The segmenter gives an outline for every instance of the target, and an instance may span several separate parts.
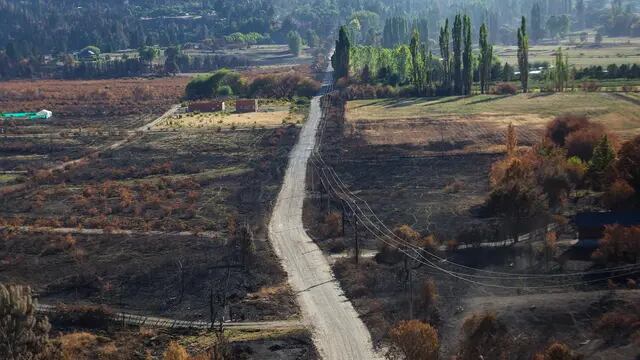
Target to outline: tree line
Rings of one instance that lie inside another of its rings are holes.
[[[488,92],[490,81],[511,75],[502,75],[514,71],[507,65],[503,68],[494,56],[493,47],[489,38],[489,30],[486,24],[482,24],[478,35],[479,53],[474,52],[473,47],[472,21],[469,15],[456,14],[451,27],[448,18],[439,30],[437,57],[420,35],[418,27],[415,22],[409,42],[391,48],[383,46],[353,45],[348,26],[341,26],[332,61],[337,81],[343,79],[348,80],[351,73],[364,83],[374,83],[379,82],[392,85],[411,85],[416,95],[422,96],[437,95],[468,95],[472,93],[474,82],[479,82],[481,94]],[[522,88],[525,93],[528,89],[528,39],[526,21],[523,16],[518,33],[518,62]],[[389,41],[400,41],[406,32],[407,22],[392,18],[388,23],[394,30],[390,30]]]

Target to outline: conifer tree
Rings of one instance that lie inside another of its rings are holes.
[[[518,30],[518,62],[520,74],[520,79],[522,87],[523,92],[526,93],[528,92],[528,84],[529,70],[528,53],[529,47],[528,40],[528,36],[526,30],[526,19],[523,15],[522,19],[521,26]]]
[[[462,44],[463,40],[462,36],[463,28],[462,20],[462,16],[458,14],[455,18],[452,33],[453,57],[453,71],[454,93],[456,95],[460,95],[463,93],[462,64]]]
[[[488,91],[488,86],[490,78],[493,55],[493,46],[489,44],[488,37],[488,30],[485,24],[482,24],[480,31],[480,37],[479,41],[480,49],[480,86],[482,95]]]
[[[543,32],[544,32],[542,25],[542,14],[540,4],[536,2],[533,6],[531,13],[531,38],[534,43],[538,42],[544,36]]]
[[[464,46],[463,61],[464,70],[463,71],[463,89],[462,93],[465,95],[470,95],[472,91],[473,81],[473,64],[472,41],[471,20],[469,16],[465,15],[463,19]]]
[[[350,56],[350,41],[347,34],[347,30],[343,25],[339,31],[339,36],[337,42],[336,40],[335,52],[332,57],[332,65],[334,69],[334,75],[335,79],[338,79],[349,76]]]
[[[449,92],[451,89],[451,62],[450,39],[450,35],[449,20],[445,19],[445,25],[440,30],[439,44],[442,61],[443,72],[442,87],[445,91]]]

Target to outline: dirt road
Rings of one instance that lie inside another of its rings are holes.
[[[312,100],[309,118],[302,130],[298,143],[290,155],[289,165],[285,176],[283,185],[275,206],[269,226],[270,239],[288,274],[289,281],[296,294],[306,322],[314,328],[314,342],[323,359],[376,359],[369,333],[350,302],[346,299],[333,274],[327,260],[320,249],[307,234],[302,224],[302,211],[305,194],[305,182],[307,163],[315,145],[317,128],[321,118],[321,112],[318,96]]]
[[[112,315],[111,320],[115,322],[123,323],[127,325],[174,329],[208,329],[212,328],[211,323],[204,321],[190,321],[159,317],[132,314],[128,313],[117,312]],[[223,327],[241,330],[287,329],[303,328],[303,326],[298,320],[283,320],[279,321],[236,322],[224,322]],[[38,312],[44,314],[51,315],[57,312],[56,307],[51,305],[40,304],[36,307]],[[213,327],[218,327],[220,323],[215,323]]]

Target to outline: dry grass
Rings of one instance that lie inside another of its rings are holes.
[[[235,128],[268,127],[276,127],[281,126],[283,122],[290,123],[302,122],[302,116],[296,115],[292,116],[288,110],[278,110],[276,111],[237,114],[221,113],[202,113],[177,115],[160,124],[157,128],[166,129],[177,129],[175,128],[186,129]]]
[[[640,107],[630,99],[613,94],[576,92],[576,93],[541,94],[523,94],[512,96],[481,95],[469,97],[453,97],[433,99],[387,99],[354,101],[347,103],[347,117],[350,127],[347,131],[357,133],[369,144],[379,145],[390,144],[394,145],[405,144],[421,145],[432,144],[433,150],[440,151],[444,149],[464,149],[468,151],[492,152],[500,149],[503,144],[507,127],[511,123],[516,127],[519,143],[525,145],[536,142],[544,130],[544,126],[556,116],[565,113],[574,113],[585,114],[597,123],[603,124],[608,130],[616,133],[624,139],[640,134]]]
[[[59,338],[62,346],[63,354],[66,359],[88,360],[93,359],[97,356],[101,359],[106,359],[111,358],[119,351],[115,343],[109,339],[94,335],[95,334],[84,332],[77,332],[64,335]]]

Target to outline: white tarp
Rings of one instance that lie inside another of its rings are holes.
[[[48,110],[42,110],[37,113],[38,116],[42,116],[47,119],[51,118],[52,116],[52,112]]]

